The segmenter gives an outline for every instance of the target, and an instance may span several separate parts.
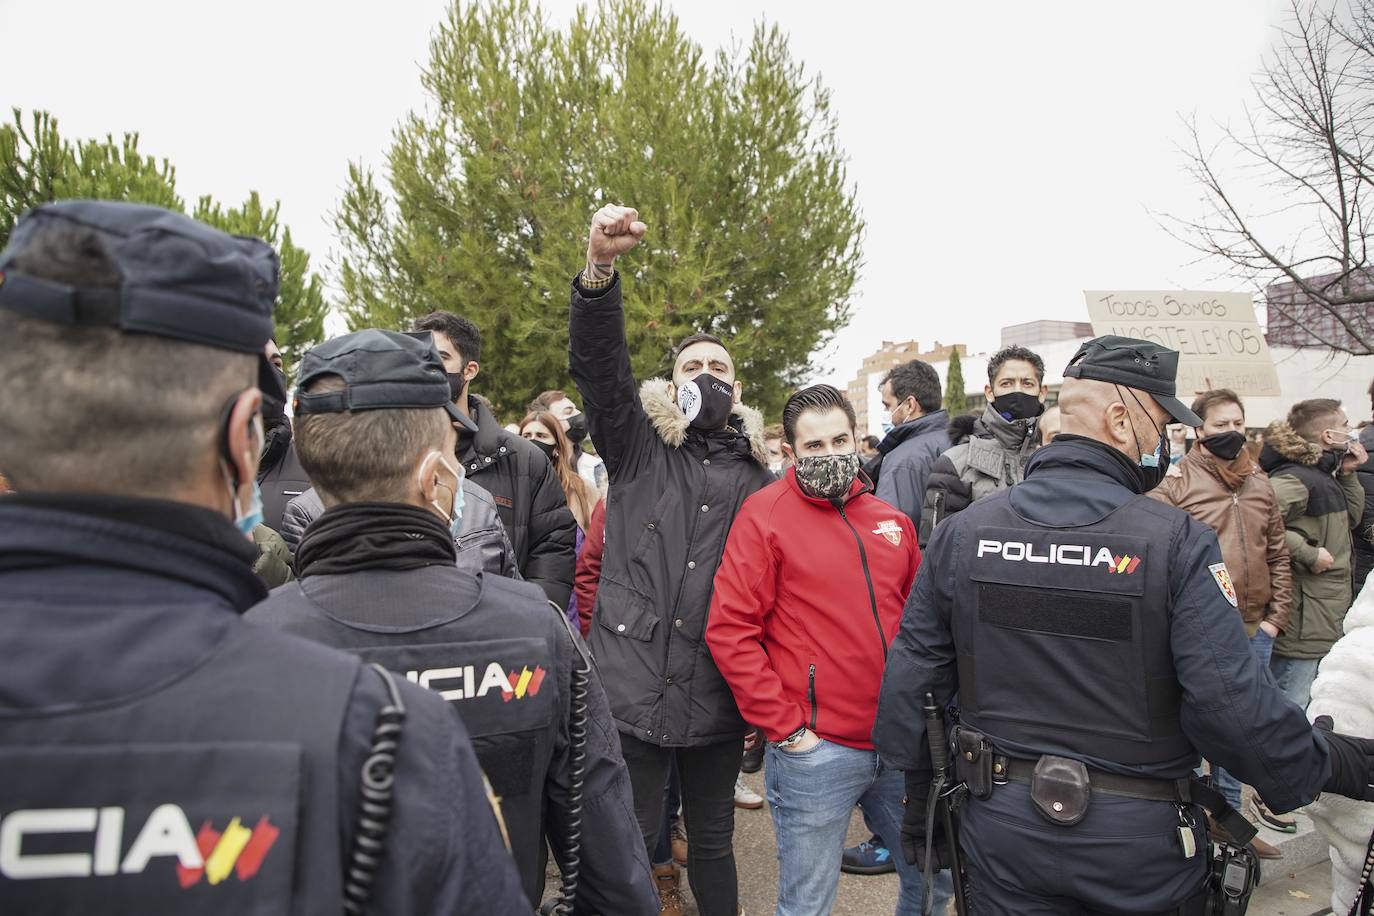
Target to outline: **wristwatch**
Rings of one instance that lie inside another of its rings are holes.
[[[804,725],[781,741],[774,742],[774,746],[780,749],[787,749],[795,746],[803,739],[808,729],[809,728]]]

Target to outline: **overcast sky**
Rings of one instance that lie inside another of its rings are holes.
[[[1206,123],[1237,119],[1284,9],[1281,0],[1026,3],[754,2],[750,0],[694,0],[672,4],[688,33],[709,50],[748,34],[765,15],[790,34],[793,52],[834,91],[833,105],[868,229],[855,318],[821,360],[830,378],[843,382],[884,338],[965,343],[976,351],[996,348],[1000,326],[1037,318],[1086,319],[1082,289],[1228,288],[1215,265],[1188,266],[1193,254],[1160,229],[1152,212],[1196,214],[1198,193],[1182,169],[1180,115],[1195,112]],[[172,159],[184,198],[206,193],[235,204],[254,189],[281,202],[284,218],[321,267],[336,244],[325,216],[337,203],[349,159],[379,165],[397,119],[425,102],[418,79],[431,31],[444,13],[445,0],[245,0],[225,5],[166,0],[0,0],[0,21],[8,38],[0,58],[0,104],[52,111],[69,139],[139,130],[142,150]],[[576,4],[563,0],[542,4],[554,23],[567,22]]]

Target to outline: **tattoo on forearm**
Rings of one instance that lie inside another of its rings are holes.
[[[613,262],[599,263],[595,263],[588,261],[586,268],[586,275],[589,279],[599,281],[609,279],[614,273]]]

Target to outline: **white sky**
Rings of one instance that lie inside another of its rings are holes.
[[[1082,289],[1229,288],[1216,265],[1190,265],[1194,254],[1160,229],[1152,213],[1196,214],[1198,191],[1183,171],[1181,115],[1196,111],[1205,123],[1238,119],[1284,6],[1281,0],[1195,0],[941,3],[692,1],[673,4],[687,32],[709,50],[748,34],[763,15],[790,33],[792,51],[829,85],[868,231],[855,318],[821,360],[832,381],[844,382],[884,338],[967,343],[975,351],[996,348],[1001,325],[1038,318],[1086,319]],[[234,205],[254,189],[281,202],[284,219],[321,269],[335,243],[325,215],[336,205],[350,158],[380,166],[394,124],[424,100],[418,78],[431,30],[444,14],[445,0],[245,0],[225,5],[166,0],[0,0],[0,22],[8,39],[0,56],[0,106],[51,110],[69,139],[139,130],[142,150],[172,159],[184,198],[207,193]],[[576,4],[561,0],[543,4],[554,24],[567,22]]]

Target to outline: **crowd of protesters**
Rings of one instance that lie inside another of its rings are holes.
[[[323,343],[305,355],[290,387],[275,343],[264,339],[262,287],[276,284],[270,254],[153,208],[72,203],[27,216],[0,262],[1,390],[33,392],[33,403],[0,407],[1,531],[35,530],[35,541],[0,546],[0,612],[8,612],[6,657],[22,652],[39,686],[75,649],[113,638],[95,619],[107,599],[138,617],[133,631],[152,633],[181,601],[201,613],[134,653],[149,670],[45,693],[0,673],[0,712],[107,705],[193,671],[220,641],[243,641],[242,722],[212,740],[251,740],[264,719],[282,741],[298,715],[320,713],[320,740],[306,751],[310,776],[338,790],[276,800],[304,805],[294,893],[304,898],[350,887],[326,849],[351,848],[364,827],[349,820],[374,710],[405,706],[424,735],[400,746],[392,841],[370,894],[391,912],[528,913],[541,902],[546,852],[577,882],[569,913],[682,913],[682,867],[702,916],[741,913],[733,840],[736,808],[769,807],[778,846],[778,914],[822,914],[835,906],[840,871],[899,874],[898,914],[917,914],[927,892],[939,911],[952,896],[948,872],[922,873],[899,851],[905,790],[902,773],[880,758],[872,737],[883,674],[927,542],[947,519],[1022,481],[1032,456],[1060,434],[1042,357],[1021,346],[994,354],[979,410],[950,416],[936,369],[917,359],[892,369],[878,387],[891,426],[882,438],[865,435],[845,394],[826,384],[796,390],[776,419],[755,411],[726,341],[702,332],[675,346],[670,378],[637,379],[632,371],[616,263],[647,231],[634,209],[606,206],[592,219],[585,268],[572,280],[568,368],[577,391],[547,390],[504,426],[481,391],[482,331],[465,316],[435,311],[402,333],[368,329]],[[1336,642],[1367,637],[1368,617],[1346,616],[1374,561],[1374,426],[1331,399],[1303,400],[1256,438],[1236,392],[1200,392],[1191,407],[1203,425],[1170,429],[1170,472],[1151,494],[1216,531],[1225,565],[1213,573],[1244,626],[1253,657],[1300,707],[1334,694],[1322,678],[1359,658]],[[133,270],[168,301],[180,298],[210,329],[126,320],[142,300],[120,285]],[[1297,829],[1218,765],[1210,775],[1231,805],[1277,831]],[[156,249],[158,236],[195,238],[208,254],[196,286]],[[377,682],[268,628],[348,651],[403,677]],[[294,652],[320,684],[344,684],[343,698],[271,705],[294,690]],[[15,628],[50,600],[78,621],[70,644],[40,626],[21,638]],[[433,665],[431,648],[482,645],[495,666]],[[83,357],[122,380],[97,398],[78,370],[55,367]],[[232,317],[217,317],[204,278],[239,291]],[[118,732],[91,739],[35,731],[24,741],[120,744]],[[167,390],[168,366],[183,368],[201,391]],[[873,835],[843,849],[855,806]],[[71,419],[104,411],[93,439]],[[766,800],[739,778],[764,768]],[[226,544],[225,515],[253,544]],[[1338,804],[1323,813],[1350,845]],[[179,712],[172,703],[156,712],[175,734]],[[69,569],[55,596],[43,569]],[[21,739],[0,724],[0,753]],[[488,815],[487,797],[499,797],[504,824]],[[231,563],[244,563],[261,584],[246,584]],[[426,798],[451,799],[426,821]],[[243,367],[262,356],[260,380]],[[329,734],[349,749],[331,757]],[[1259,856],[1281,854],[1255,839]],[[470,853],[441,860],[458,843]]]

